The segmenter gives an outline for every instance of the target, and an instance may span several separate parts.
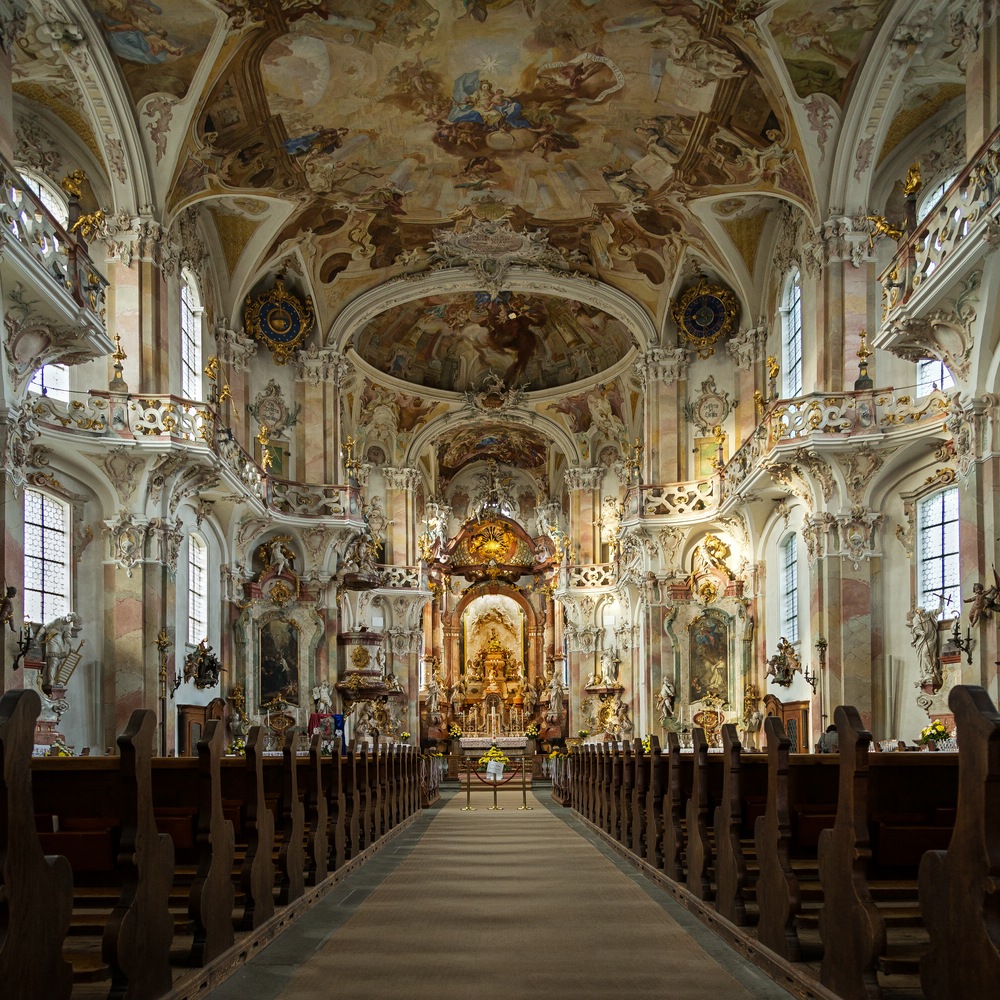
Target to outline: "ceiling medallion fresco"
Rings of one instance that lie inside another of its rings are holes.
[[[471,426],[449,434],[438,443],[438,459],[440,474],[450,478],[464,466],[472,462],[492,460],[502,465],[530,470],[544,469],[547,456],[547,447],[545,439],[536,433],[520,427],[493,427],[486,430],[482,427]]]
[[[381,314],[355,334],[354,349],[372,367],[398,379],[429,388],[459,392],[474,390],[493,371],[507,387],[524,387],[532,391],[568,385],[611,368],[629,354],[633,337],[621,321],[589,305],[557,297],[503,292],[494,298],[485,292],[426,297]]]

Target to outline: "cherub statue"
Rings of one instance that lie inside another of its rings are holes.
[[[13,586],[5,586],[5,594],[0,600],[0,628],[6,623],[11,631],[16,631],[14,623],[14,603],[13,598],[16,596],[17,588]]]

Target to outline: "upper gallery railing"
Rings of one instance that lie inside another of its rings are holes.
[[[949,397],[938,389],[919,397],[912,391],[889,389],[817,394],[772,403],[753,432],[716,476],[695,481],[665,485],[639,485],[630,489],[626,501],[625,518],[682,518],[710,515],[719,510],[727,498],[741,493],[744,483],[763,468],[781,446],[809,440],[841,440],[847,438],[896,436],[917,424],[923,427],[943,423],[949,411]]]
[[[303,484],[270,475],[233,437],[229,428],[218,426],[216,410],[208,403],[191,401],[170,395],[118,395],[108,392],[91,392],[85,400],[60,401],[48,396],[29,394],[28,403],[35,422],[40,426],[89,437],[110,437],[155,443],[160,446],[179,445],[212,453],[241,485],[248,496],[257,500],[272,513],[298,517],[335,518],[362,521],[359,488],[343,484]]]
[[[13,239],[39,264],[39,271],[52,286],[61,290],[57,294],[68,294],[76,304],[92,314],[103,329],[105,320],[107,282],[93,263],[83,243],[72,236],[53,216],[34,192],[30,190],[15,168],[0,157],[0,247],[7,245]]]
[[[973,246],[996,226],[1000,212],[1000,127],[998,127],[943,195],[929,214],[904,241],[880,278],[883,292],[883,327],[890,326],[895,313],[910,301],[935,273],[952,258],[963,244]]]

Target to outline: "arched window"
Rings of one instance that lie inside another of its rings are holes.
[[[208,636],[208,590],[207,586],[208,568],[208,547],[200,535],[193,533],[189,536],[188,547],[188,644],[195,646]]]
[[[922,223],[939,202],[947,190],[951,187],[958,175],[956,171],[931,188],[925,189],[917,207],[916,219],[918,224]]]
[[[70,510],[65,503],[47,494],[31,489],[24,490],[24,586],[23,603],[25,616],[33,622],[44,623],[68,613],[70,609]]]
[[[801,394],[803,385],[802,358],[802,342],[803,336],[801,298],[801,273],[797,270],[790,275],[787,283],[781,312],[782,316],[782,396],[788,399]]]
[[[956,614],[961,607],[959,556],[959,494],[957,488],[950,488],[927,497],[919,502],[917,510],[917,546],[918,572],[916,605],[937,613],[940,618]]]
[[[68,210],[65,196],[48,179],[33,171],[22,168],[21,175],[26,187],[31,191],[63,228],[67,227],[68,219]]]
[[[917,394],[922,396],[930,393],[935,388],[945,390],[954,387],[954,379],[948,367],[944,362],[934,359],[923,359],[918,362],[917,375]]]
[[[799,639],[798,617],[799,613],[797,540],[796,534],[791,534],[782,542],[780,551],[781,563],[780,592],[780,632],[791,644],[796,644]]]
[[[186,271],[182,276],[180,297],[181,359],[181,394],[183,398],[198,401],[203,400],[202,377],[202,307],[193,278]]]
[[[28,385],[28,391],[65,402],[69,402],[69,370],[67,366],[59,364],[49,364],[43,366],[35,372]]]

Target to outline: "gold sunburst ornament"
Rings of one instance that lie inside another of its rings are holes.
[[[492,560],[500,561],[509,551],[513,538],[513,534],[507,526],[497,521],[489,521],[477,530],[469,542],[468,548],[471,555],[485,562]]]

